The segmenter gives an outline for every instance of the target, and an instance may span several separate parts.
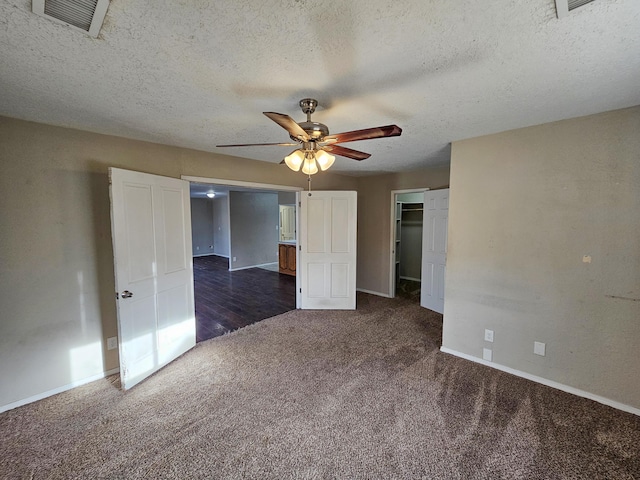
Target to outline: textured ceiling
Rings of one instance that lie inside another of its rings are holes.
[[[640,0],[596,0],[558,21],[553,0],[411,0],[395,2],[384,0],[112,0],[100,36],[96,39],[31,13],[31,0],[4,0],[0,4],[0,115],[278,163],[291,147],[216,149],[215,144],[289,141],[287,133],[260,112],[276,111],[304,121],[297,100],[311,95],[322,104],[312,119],[327,124],[332,133],[395,123],[403,129],[403,136],[345,144],[373,155],[362,163],[339,157],[331,170],[358,175],[376,172],[409,170],[448,163],[450,141],[640,104]]]

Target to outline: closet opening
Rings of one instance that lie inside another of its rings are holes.
[[[419,303],[421,291],[422,246],[423,226],[424,196],[424,189],[405,191],[392,191],[394,216],[392,227],[393,240],[392,244],[391,297],[399,296]]]

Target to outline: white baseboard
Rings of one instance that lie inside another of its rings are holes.
[[[459,352],[442,346],[440,350],[445,353],[449,354],[477,363],[523,378],[575,395],[592,400],[619,410],[636,415],[640,416],[640,409],[573,387],[509,367],[481,359],[481,358]]]
[[[387,298],[395,298],[391,296],[391,295],[379,292],[358,288],[355,290],[360,292],[374,295]]]
[[[40,400],[85,384],[101,379],[114,374],[119,373],[119,367],[93,376],[82,379],[60,387],[32,396],[4,405],[0,406],[0,413]]]
[[[273,265],[278,263],[277,260],[273,262],[247,266],[235,268],[229,268],[229,271],[237,271],[247,269],[264,267]]]

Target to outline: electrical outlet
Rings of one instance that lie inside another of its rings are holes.
[[[544,343],[535,341],[534,344],[534,354],[542,356],[545,356],[546,344]]]
[[[232,260],[234,262],[238,261],[237,260],[237,257],[234,256]]]
[[[483,360],[490,361],[492,361],[492,350],[487,348],[483,348]]]
[[[493,330],[485,329],[484,340],[489,342],[493,342],[494,340],[494,332]]]
[[[201,248],[198,246],[196,246],[196,250],[199,250]]]
[[[107,348],[108,350],[112,350],[117,349],[118,346],[117,337],[111,337],[107,339]]]

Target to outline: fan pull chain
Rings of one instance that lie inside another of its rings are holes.
[[[310,173],[308,176],[308,190],[310,194],[311,192],[311,181],[312,179]]]

